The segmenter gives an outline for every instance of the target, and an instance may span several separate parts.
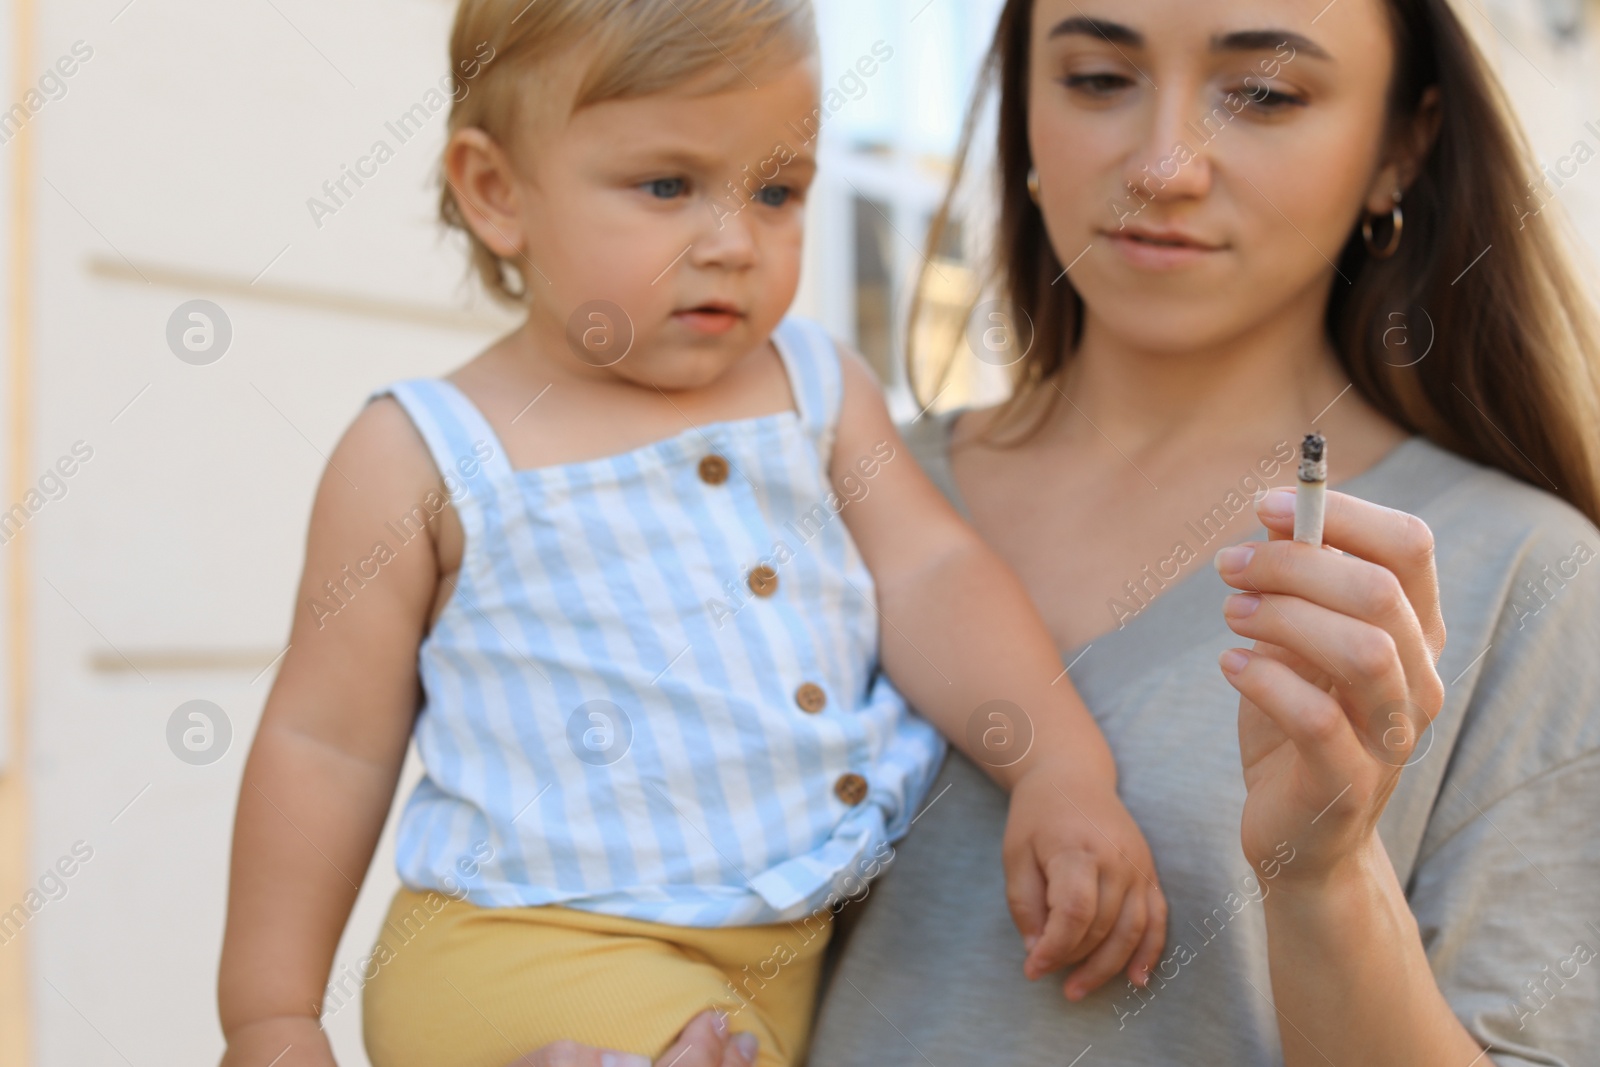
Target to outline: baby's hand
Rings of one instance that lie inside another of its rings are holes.
[[[1167,910],[1147,842],[1109,782],[1088,782],[1059,763],[1042,763],[1026,772],[1013,787],[1003,845],[1008,907],[1028,951],[1023,968],[1030,981],[1070,963],[1081,962],[1064,985],[1067,999],[1078,1001],[1126,966],[1129,979],[1144,986],[1164,947]]]

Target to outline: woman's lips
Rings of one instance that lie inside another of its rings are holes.
[[[714,308],[695,308],[673,313],[673,319],[681,323],[693,332],[709,335],[715,335],[727,332],[743,320],[743,315],[730,310]]]
[[[1172,270],[1194,265],[1224,250],[1192,243],[1170,243],[1165,239],[1136,234],[1128,231],[1107,231],[1105,235],[1128,263],[1137,268],[1147,270]]]

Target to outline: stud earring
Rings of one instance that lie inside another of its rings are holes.
[[[1038,174],[1035,167],[1030,166],[1027,176],[1026,182],[1028,193],[1035,204],[1039,204],[1040,192],[1040,187]]]

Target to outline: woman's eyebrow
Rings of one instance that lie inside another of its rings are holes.
[[[1301,34],[1283,29],[1269,28],[1254,30],[1244,30],[1215,35],[1211,38],[1210,47],[1213,52],[1271,51],[1286,43],[1300,53],[1331,61],[1331,55],[1318,44]],[[1088,16],[1074,16],[1058,22],[1047,34],[1048,39],[1066,36],[1081,36],[1098,38],[1114,45],[1137,49],[1145,47],[1145,38],[1140,32],[1117,22]]]
[[[1084,16],[1075,16],[1063,20],[1055,25],[1047,35],[1047,39],[1063,36],[1077,35],[1101,38],[1115,45],[1125,45],[1135,48],[1144,47],[1143,35],[1128,27],[1108,20]]]
[[[1331,61],[1333,57],[1319,45],[1303,35],[1285,29],[1269,28],[1267,29],[1234,31],[1226,34],[1214,35],[1211,40],[1211,50],[1217,52],[1256,51],[1274,51],[1287,42],[1296,52]]]

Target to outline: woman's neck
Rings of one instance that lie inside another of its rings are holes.
[[[1125,450],[1167,452],[1169,448],[1213,447],[1222,440],[1256,440],[1265,435],[1282,434],[1285,424],[1309,430],[1313,422],[1325,419],[1331,428],[1345,422],[1344,411],[1367,407],[1343,392],[1350,383],[1318,322],[1303,319],[1266,324],[1250,332],[1198,347],[1150,347],[1115,333],[1092,314],[1086,319],[1082,342],[1057,383],[1069,400],[1059,424],[1068,432],[1106,435]]]

